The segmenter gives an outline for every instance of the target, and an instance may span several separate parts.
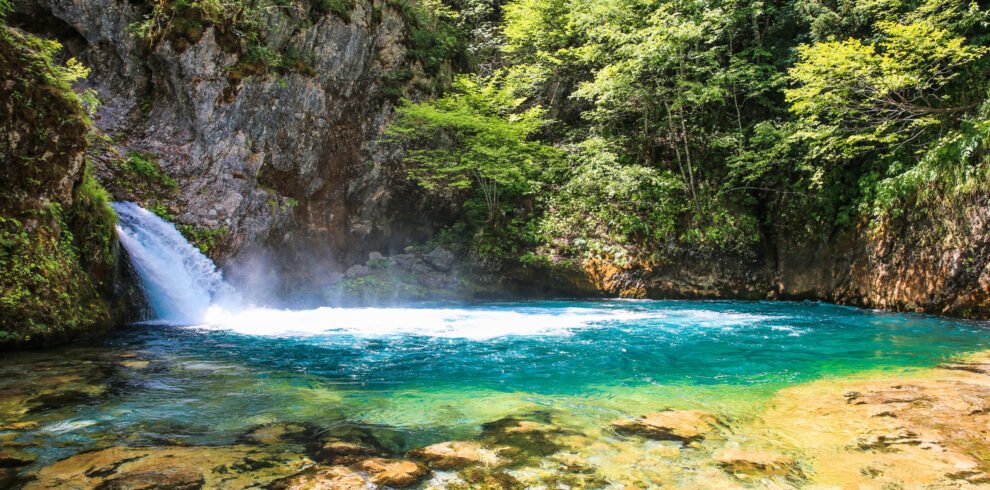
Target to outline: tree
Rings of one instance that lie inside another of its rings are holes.
[[[557,150],[532,139],[544,122],[542,108],[536,107],[516,112],[524,100],[513,97],[508,89],[496,79],[485,82],[469,77],[460,77],[455,82],[451,93],[437,100],[418,103],[405,102],[399,109],[399,119],[389,128],[389,134],[408,148],[406,161],[413,164],[408,174],[427,189],[473,190],[480,194],[487,210],[486,223],[494,227],[498,226],[505,200],[530,194],[537,188],[541,171],[557,159]]]
[[[882,21],[877,23],[878,40],[869,44],[858,39],[835,40],[800,46],[798,63],[788,72],[795,86],[785,92],[792,111],[803,125],[802,136],[812,141],[818,155],[833,159],[849,159],[874,150],[895,151],[914,142],[920,147],[928,142],[922,135],[946,121],[974,108],[976,104],[959,104],[946,89],[964,73],[965,68],[987,53],[987,47],[969,45],[964,38],[928,19],[919,19],[906,23]]]

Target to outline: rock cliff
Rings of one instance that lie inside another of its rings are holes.
[[[115,218],[107,203],[107,195],[88,173],[86,158],[88,120],[79,99],[65,81],[73,74],[51,60],[52,44],[0,25],[0,183],[0,292],[0,347],[45,344],[103,331],[112,324],[110,299],[115,272],[116,242],[113,229]]]
[[[228,270],[228,275],[257,289],[278,292],[278,279],[289,279],[294,288],[320,287],[333,272],[344,270],[372,250],[393,251],[432,235],[434,222],[445,213],[443,203],[429,203],[405,180],[405,172],[392,163],[394,151],[379,143],[399,96],[428,93],[445,72],[418,59],[410,37],[417,24],[405,2],[361,0],[329,12],[294,4],[282,9],[260,11],[266,52],[280,53],[280,67],[266,66],[246,43],[249,36],[231,26],[203,21],[174,24],[166,34],[152,40],[137,34],[137,25],[150,16],[151,5],[113,0],[22,0],[10,20],[21,27],[59,37],[74,55],[94,71],[88,80],[104,102],[93,119],[105,135],[101,151],[95,153],[96,174],[117,199],[135,200],[176,222],[182,231]]]
[[[575,294],[600,294],[644,298],[723,298],[820,300],[865,307],[976,318],[990,318],[990,196],[983,193],[956,209],[943,212],[921,208],[911,216],[868,223],[816,240],[767,239],[767,246],[747,254],[727,255],[696,254],[686,250],[666,264],[648,268],[636,265],[621,267],[604,260],[589,260],[569,269],[569,273],[548,276],[559,290]]]

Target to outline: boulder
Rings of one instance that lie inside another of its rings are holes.
[[[368,488],[365,478],[357,472],[344,466],[331,466],[329,467],[314,467],[284,479],[274,482],[271,487],[276,490],[363,490]]]
[[[709,413],[697,410],[668,410],[661,412],[647,414],[639,417],[619,419],[612,421],[611,425],[617,432],[641,436],[659,440],[671,440],[683,442],[693,442],[703,438],[714,430],[717,419]]]
[[[345,274],[347,278],[358,278],[367,276],[370,274],[370,270],[367,266],[358,264],[352,266],[347,269]]]
[[[259,426],[252,429],[245,433],[241,438],[242,441],[256,444],[271,445],[283,443],[304,443],[314,433],[314,429],[308,425],[292,422],[279,422]]]
[[[801,473],[793,458],[768,451],[732,449],[725,449],[716,456],[716,462],[725,470],[734,474],[740,474],[750,476],[797,476]]]
[[[423,259],[435,269],[441,272],[449,272],[451,269],[456,259],[455,255],[448,250],[442,247],[437,247],[423,257]]]
[[[324,442],[316,453],[316,458],[320,463],[334,465],[348,465],[353,464],[369,456],[376,454],[376,450],[366,445],[337,439],[332,439]]]
[[[80,453],[40,469],[24,487],[25,490],[34,490],[56,488],[140,489],[151,488],[187,489],[198,488],[210,488],[239,489],[264,487],[271,483],[297,473],[308,461],[302,454],[280,451],[274,451],[265,446],[239,446],[166,447],[127,447],[119,446]]]
[[[378,458],[368,458],[357,464],[357,468],[367,473],[371,482],[375,484],[399,488],[411,486],[422,480],[430,471],[427,467],[419,463],[407,460],[402,460]]]
[[[0,447],[0,468],[12,468],[29,465],[35,461],[36,457],[34,454],[24,451],[12,448],[6,448]]]
[[[484,447],[479,443],[472,441],[448,441],[412,450],[407,455],[412,458],[425,461],[430,467],[438,469],[456,469],[475,464],[484,464],[490,466],[496,466],[502,461],[495,451]]]
[[[512,449],[504,454],[514,453],[512,458],[527,457],[540,458],[555,453],[561,449],[555,437],[564,433],[560,428],[550,424],[536,421],[508,417],[487,423],[482,426],[484,438],[498,446],[510,446]]]
[[[184,468],[164,468],[156,471],[133,472],[123,473],[117,476],[103,481],[98,488],[102,490],[142,490],[147,489],[190,490],[200,490],[205,484],[204,476],[200,472]]]

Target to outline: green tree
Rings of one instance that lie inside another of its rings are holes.
[[[857,39],[835,40],[800,46],[798,63],[789,72],[794,86],[785,92],[791,110],[803,125],[801,136],[811,140],[818,156],[834,159],[850,159],[875,150],[888,154],[907,145],[921,147],[929,142],[923,136],[966,111],[974,109],[976,104],[963,104],[949,89],[965,72],[966,68],[987,54],[987,47],[969,45],[964,38],[929,20],[914,20],[908,23],[882,21],[876,24],[878,39],[871,43]]]
[[[389,134],[408,148],[406,161],[411,164],[409,175],[427,189],[466,190],[476,191],[485,203],[487,224],[495,228],[499,225],[504,201],[533,193],[539,186],[540,174],[558,158],[556,150],[532,138],[545,122],[539,106],[516,112],[523,101],[514,97],[504,85],[493,79],[485,83],[473,77],[460,77],[455,81],[452,92],[437,100],[418,103],[407,102],[399,108],[399,119],[389,128]]]

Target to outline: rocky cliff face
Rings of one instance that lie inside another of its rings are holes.
[[[566,274],[548,275],[559,290],[575,294],[599,294],[643,298],[700,298],[793,299],[821,300],[866,307],[990,319],[990,195],[982,192],[957,209],[932,212],[924,210],[911,217],[885,220],[871,227],[866,224],[818,241],[780,240],[770,249],[737,256],[696,255],[686,251],[666,265],[649,269],[635,266],[620,267],[606,261],[586,261]]]
[[[196,240],[237,279],[274,287],[278,277],[290,279],[293,287],[321,286],[332,274],[367,258],[368,251],[398,251],[412,240],[428,238],[443,207],[419,197],[393,162],[393,151],[379,143],[399,93],[412,94],[432,82],[406,46],[411,27],[402,10],[380,0],[358,0],[346,16],[332,14],[306,15],[289,10],[263,13],[270,47],[300,53],[304,66],[266,73],[246,60],[242,43],[229,26],[203,25],[148,43],[135,34],[132,25],[147,15],[150,6],[115,0],[22,0],[12,20],[25,27],[59,36],[75,55],[94,70],[88,81],[104,101],[94,120],[106,136],[96,172],[117,199],[137,200],[174,220],[187,235]],[[159,179],[158,185],[139,185],[149,175]]]
[[[113,213],[107,205],[106,194],[88,174],[85,154],[89,124],[80,101],[66,83],[67,74],[49,58],[50,45],[0,25],[0,198],[0,347],[44,344],[102,331],[112,324],[110,299],[116,252]]]

